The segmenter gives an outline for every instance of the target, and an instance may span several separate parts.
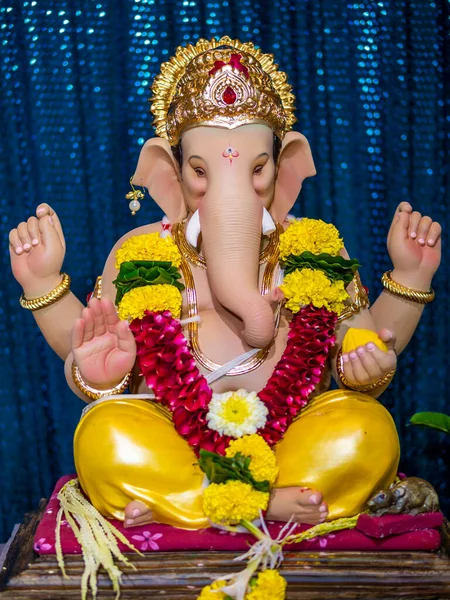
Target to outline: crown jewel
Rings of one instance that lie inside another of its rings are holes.
[[[199,40],[195,46],[178,47],[175,56],[161,66],[161,73],[156,77],[152,88],[151,111],[155,117],[154,122],[157,135],[168,139],[171,145],[176,145],[185,131],[200,126],[212,126],[230,129],[246,124],[259,123],[269,126],[281,140],[294,123],[294,96],[283,72],[279,71],[270,54],[264,54],[250,43],[244,43],[224,37],[219,40]]]

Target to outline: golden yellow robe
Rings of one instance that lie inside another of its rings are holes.
[[[155,521],[187,529],[196,529],[209,526],[202,509],[202,491],[205,479],[192,448],[175,430],[170,413],[156,402],[131,397],[98,401],[81,420],[75,434],[74,443],[75,462],[81,485],[93,504],[103,515],[123,520],[125,507],[131,500],[140,500],[150,508]],[[400,453],[398,436],[391,415],[377,400],[361,393],[345,390],[337,390],[324,393],[314,398],[291,425],[280,442],[274,447],[280,471],[275,487],[302,486],[320,490],[329,508],[328,520],[354,515],[363,510],[369,497],[379,489],[392,483],[396,475]]]

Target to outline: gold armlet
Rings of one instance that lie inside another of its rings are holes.
[[[93,400],[97,400],[108,395],[114,395],[121,394],[128,387],[131,376],[131,372],[127,373],[120,383],[110,389],[102,390],[95,389],[87,384],[83,379],[77,365],[73,361],[72,366],[72,377],[75,384],[87,397]]]
[[[362,385],[354,383],[350,383],[346,378],[343,372],[341,361],[342,354],[342,350],[340,350],[337,357],[337,361],[336,365],[339,378],[341,382],[345,387],[355,391],[366,393],[377,389],[390,383],[392,380],[396,372],[395,367],[393,370],[379,378],[378,380],[370,384]]]
[[[346,306],[339,316],[337,322],[339,323],[349,318],[350,318],[364,309],[369,308],[370,304],[369,298],[365,288],[363,286],[358,272],[354,274],[353,282],[355,290],[355,299],[350,305]]]
[[[387,271],[382,277],[381,281],[385,289],[394,295],[419,304],[427,304],[431,302],[435,299],[435,292],[431,287],[429,292],[418,291],[400,284],[391,278],[391,271]]]
[[[53,304],[60,300],[63,296],[69,292],[70,288],[71,279],[69,275],[62,273],[63,278],[60,284],[47,294],[37,298],[31,299],[27,299],[23,293],[22,294],[19,301],[22,307],[30,310],[35,311]]]

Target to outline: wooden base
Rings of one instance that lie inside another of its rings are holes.
[[[288,582],[287,600],[390,599],[402,598],[428,600],[450,599],[450,530],[447,522],[443,531],[444,545],[438,553],[416,552],[296,552],[286,553],[281,572]],[[134,554],[129,556],[138,571],[123,567],[122,598],[147,600],[160,597],[171,600],[195,600],[202,587],[224,574],[240,570],[243,564],[232,562],[237,553],[223,552],[156,552],[140,557]],[[84,562],[80,556],[66,556],[65,563],[70,580],[63,579],[54,556],[38,557],[33,550],[33,536],[46,504],[42,499],[37,511],[25,516],[24,522],[14,532],[2,554],[0,581],[1,598],[18,600],[45,599],[79,599]],[[102,573],[98,577],[99,599],[115,598],[108,577]]]

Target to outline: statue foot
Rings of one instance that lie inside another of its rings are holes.
[[[124,527],[128,528],[140,525],[144,525],[149,524],[152,520],[152,515],[151,511],[145,504],[138,500],[130,502],[125,508],[125,512]]]
[[[288,522],[292,517],[294,522],[299,523],[315,525],[324,522],[328,514],[328,509],[327,505],[324,501],[321,493],[307,488],[289,487],[287,488],[276,488],[272,490],[271,497],[266,517],[266,520],[278,520]]]

